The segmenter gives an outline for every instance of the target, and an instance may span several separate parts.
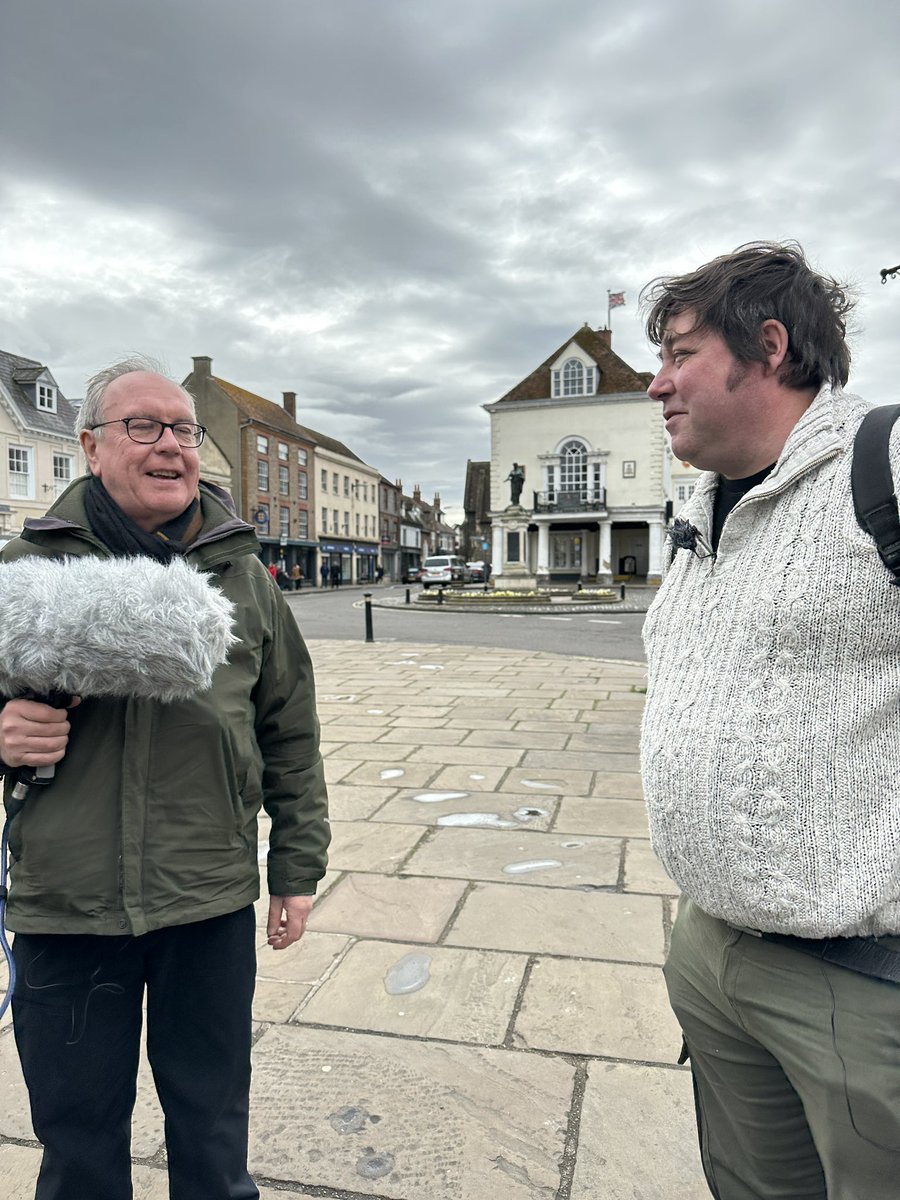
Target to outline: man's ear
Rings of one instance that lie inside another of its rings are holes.
[[[760,326],[760,340],[767,357],[767,372],[776,376],[787,356],[789,347],[789,339],[787,331],[783,323],[775,319],[768,319]]]
[[[97,443],[97,439],[93,431],[85,429],[80,432],[79,439],[91,474],[100,477],[100,472],[96,451]]]

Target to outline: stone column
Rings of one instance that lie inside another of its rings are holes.
[[[649,537],[648,542],[648,568],[647,583],[661,583],[664,542],[664,532],[665,528],[663,520],[659,518],[648,520]]]
[[[491,571],[492,577],[502,574],[505,562],[504,544],[505,530],[499,520],[495,518],[492,523],[492,562]]]
[[[612,583],[613,577],[611,558],[611,529],[612,523],[609,519],[600,523],[599,542],[599,552],[598,583],[606,585]]]
[[[549,535],[549,521],[539,521],[538,526],[538,542],[536,572],[539,584],[549,582],[550,568]]]

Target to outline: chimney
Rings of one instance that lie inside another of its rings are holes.
[[[197,380],[211,378],[211,357],[207,356],[193,356],[193,372]]]
[[[421,503],[421,494],[420,485],[416,484],[413,489],[413,500],[417,503]]]
[[[435,491],[434,495],[433,506],[436,510],[441,510],[441,498],[439,492]]]
[[[292,391],[283,391],[283,407],[292,420],[296,421],[296,393]]]
[[[611,348],[611,328],[601,327],[596,330],[597,335]]]

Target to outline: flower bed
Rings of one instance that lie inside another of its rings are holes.
[[[477,591],[446,589],[443,602],[479,605],[519,603],[536,604],[567,603],[606,603],[615,601],[620,598],[617,590],[596,588],[586,589],[575,592],[567,589],[515,590],[481,590]],[[417,603],[439,603],[437,594],[422,591],[417,598]]]

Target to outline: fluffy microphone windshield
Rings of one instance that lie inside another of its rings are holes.
[[[107,559],[83,557],[56,560],[34,556],[0,564],[0,692],[10,698],[29,691],[42,696],[54,691],[83,696],[128,696],[169,702],[187,698],[210,687],[215,668],[226,661],[228,649],[237,639],[232,632],[232,605],[206,576],[176,557],[167,566],[145,557]]]

